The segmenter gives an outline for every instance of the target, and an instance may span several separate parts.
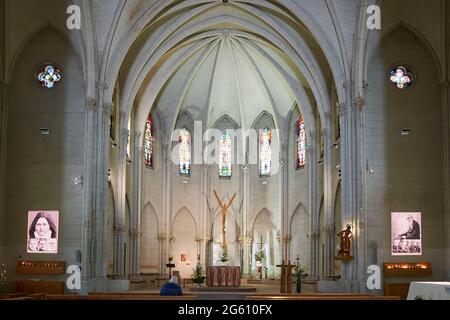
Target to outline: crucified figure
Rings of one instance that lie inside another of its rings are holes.
[[[220,199],[215,190],[214,189],[214,194],[216,198],[221,209],[222,221],[222,246],[223,250],[226,250],[226,246],[225,229],[225,224],[227,212],[228,209],[231,205],[236,195],[236,193],[234,193],[234,194],[227,205],[224,204]]]

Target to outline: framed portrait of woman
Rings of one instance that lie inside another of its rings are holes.
[[[58,228],[59,218],[59,211],[53,210],[41,210],[37,211],[28,211],[27,236],[27,253],[58,253],[58,240],[59,232]]]

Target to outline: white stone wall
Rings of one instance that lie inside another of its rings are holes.
[[[377,263],[404,261],[408,262],[427,261],[432,263],[434,280],[445,276],[444,231],[442,127],[441,112],[441,100],[438,75],[435,63],[426,47],[410,32],[402,28],[393,33],[386,39],[370,61],[368,72],[368,81],[369,85],[367,94],[365,140],[368,165],[373,172],[367,174],[367,192],[366,212],[368,228],[368,240],[372,254],[377,254],[371,260]],[[420,257],[414,256],[391,256],[390,213],[395,211],[422,211],[422,245],[423,253]],[[414,87],[404,91],[400,91],[390,85],[387,80],[387,73],[390,67],[399,62],[410,64],[415,72],[416,82]],[[410,136],[402,136],[400,132],[402,128],[411,128]],[[405,282],[412,279],[401,279]]]
[[[81,219],[83,211],[83,189],[81,185],[75,185],[73,178],[83,175],[85,107],[82,70],[81,65],[70,44],[54,29],[47,28],[29,42],[18,59],[14,69],[9,96],[7,151],[6,166],[6,210],[5,243],[10,282],[19,277],[14,271],[17,258],[44,260],[64,260],[68,264],[76,264],[76,250],[81,249]],[[27,210],[60,210],[58,254],[26,254]],[[40,87],[34,73],[37,67],[44,62],[55,62],[62,68],[63,80],[50,90]],[[49,128],[50,135],[41,135],[39,128]],[[43,278],[62,278],[41,276]]]

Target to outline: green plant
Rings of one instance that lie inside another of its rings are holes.
[[[415,300],[424,300],[423,296],[421,295],[416,295],[414,299]]]
[[[230,259],[228,259],[227,251],[225,250],[223,250],[222,253],[219,258],[221,262],[226,262]]]
[[[256,253],[255,254],[255,259],[256,261],[260,261],[260,262],[265,259],[265,255],[263,251],[261,251],[263,250],[259,251]]]
[[[197,264],[196,268],[193,269],[193,274],[192,272],[191,279],[192,279],[194,283],[201,284],[199,285],[203,284],[206,278],[204,275],[203,269],[201,265],[202,264]]]

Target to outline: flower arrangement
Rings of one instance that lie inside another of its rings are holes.
[[[202,266],[198,263],[195,269],[193,269],[193,274],[192,272],[191,278],[193,281],[195,283],[199,285],[203,284],[206,278],[204,275]]]
[[[261,250],[261,251],[256,252],[255,255],[255,259],[256,261],[260,261],[260,262],[265,259],[265,256],[264,251]]]
[[[226,249],[224,249],[219,257],[220,261],[223,262],[227,262],[229,260],[228,257]]]

